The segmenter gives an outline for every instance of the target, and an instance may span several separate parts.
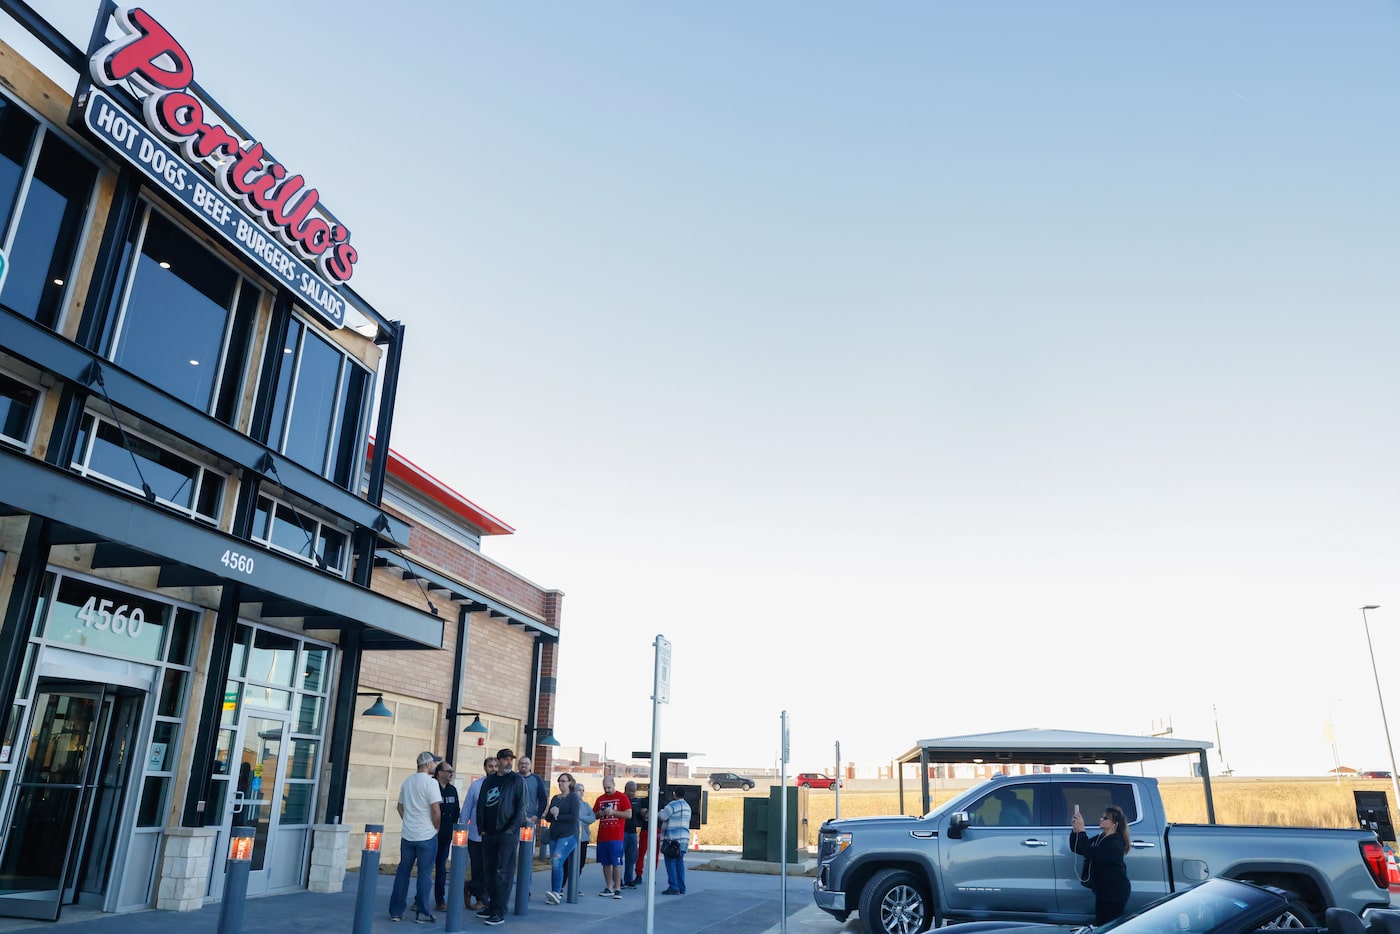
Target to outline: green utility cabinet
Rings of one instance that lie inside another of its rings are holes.
[[[746,797],[743,801],[743,820],[742,859],[757,860],[778,863],[783,859],[779,841],[781,836],[781,807],[787,807],[787,861],[793,863],[798,861],[798,789],[774,787],[770,791],[768,799]]]

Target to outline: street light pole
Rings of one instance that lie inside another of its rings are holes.
[[[1367,620],[1367,610],[1379,609],[1379,605],[1364,605],[1361,609],[1373,673],[1377,689],[1382,719],[1391,766],[1390,774],[1396,811],[1392,816],[1392,823],[1400,819],[1400,779],[1397,775],[1396,761],[1388,727],[1382,692]]]

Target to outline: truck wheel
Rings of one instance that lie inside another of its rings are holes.
[[[1262,929],[1288,929],[1317,928],[1318,924],[1314,916],[1301,902],[1291,901],[1280,914],[1261,926]]]
[[[932,904],[912,873],[896,869],[886,869],[877,873],[866,885],[860,899],[859,908],[860,916],[868,934],[918,934],[929,930],[933,917]]]

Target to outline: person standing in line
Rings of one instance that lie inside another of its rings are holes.
[[[596,820],[596,815],[588,804],[586,798],[586,787],[580,783],[575,786],[576,795],[580,800],[579,815],[579,841],[578,846],[579,858],[577,863],[580,874],[587,861],[587,852],[591,834],[589,826]]]
[[[431,873],[435,859],[442,797],[438,783],[431,774],[440,758],[425,750],[416,758],[417,770],[402,783],[396,809],[402,821],[400,859],[390,897],[389,912],[391,921],[400,922],[404,916],[410,874],[417,863],[417,894],[414,908],[416,921],[436,921],[433,915],[425,911],[431,891]]]
[[[646,819],[645,812],[636,796],[637,786],[635,781],[630,780],[625,783],[624,792],[631,803],[632,810],[624,825],[624,878],[622,884],[623,888],[634,889],[640,880],[636,869],[640,865],[639,848],[639,834],[645,833]]]
[[[477,915],[484,918],[487,925],[504,924],[515,870],[515,858],[518,851],[520,827],[524,824],[527,794],[523,779],[513,769],[515,755],[510,748],[502,748],[496,755],[498,769],[496,774],[485,778],[477,804],[477,816],[481,829],[487,890],[487,906]]]
[[[484,857],[480,826],[476,818],[476,811],[482,786],[486,778],[497,772],[497,759],[493,756],[488,756],[483,761],[484,774],[474,779],[467,792],[462,813],[468,824],[468,847],[470,878],[467,883],[467,908],[475,912],[484,909],[486,905]]]
[[[684,861],[690,838],[691,807],[684,797],[682,789],[676,788],[671,791],[672,799],[658,814],[658,819],[664,822],[661,847],[668,879],[668,888],[660,894],[666,895],[681,895],[686,893]]]
[[[1085,857],[1081,879],[1095,894],[1095,926],[1114,920],[1124,913],[1131,890],[1125,864],[1125,857],[1131,845],[1130,834],[1123,811],[1115,806],[1106,806],[1099,823],[1100,833],[1092,838],[1087,835],[1083,818],[1076,805],[1072,820],[1069,844],[1072,852]]]
[[[434,892],[437,911],[446,912],[447,861],[451,850],[453,830],[461,815],[460,801],[457,788],[454,783],[455,769],[451,764],[444,761],[437,765],[434,775],[439,785],[442,800],[437,835],[437,848],[434,873]]]
[[[549,802],[549,786],[541,776],[534,774],[532,761],[529,756],[519,758],[518,770],[525,782],[528,794],[527,799],[527,822],[534,830],[534,839],[532,843],[532,857],[536,857],[534,850],[538,845],[541,830],[540,821]]]
[[[549,803],[544,818],[551,826],[550,837],[552,845],[550,888],[545,897],[548,904],[559,904],[564,896],[565,875],[569,857],[577,848],[579,826],[579,808],[582,802],[576,791],[573,777],[568,773],[562,773],[557,780],[559,791]]]
[[[597,835],[596,858],[602,869],[604,888],[599,896],[620,899],[623,875],[624,827],[632,812],[631,802],[627,795],[616,791],[614,776],[608,775],[603,778],[603,793],[594,801],[593,809],[600,821]]]

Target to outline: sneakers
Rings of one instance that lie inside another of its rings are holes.
[[[548,904],[555,905],[560,904],[562,897],[562,893],[551,891],[545,893],[545,899]]]
[[[404,916],[401,915],[397,916],[391,916],[390,919],[391,922],[402,922]]]
[[[663,895],[676,895],[681,894],[679,890],[672,888],[667,888],[660,893]]]
[[[485,920],[485,925],[499,925],[504,923],[505,919],[503,915],[493,915]]]
[[[438,902],[436,905],[435,910],[441,912],[447,912],[447,905],[443,902]]]
[[[612,895],[612,899],[622,899],[620,888],[619,890],[613,890]]]
[[[434,915],[420,912],[415,914],[415,923],[423,924],[424,923],[436,923],[436,919]]]
[[[611,889],[607,888],[598,893],[600,897],[609,897],[613,894]]]
[[[488,907],[484,907],[476,913],[476,916],[484,919],[492,917],[494,913],[492,909]]]

